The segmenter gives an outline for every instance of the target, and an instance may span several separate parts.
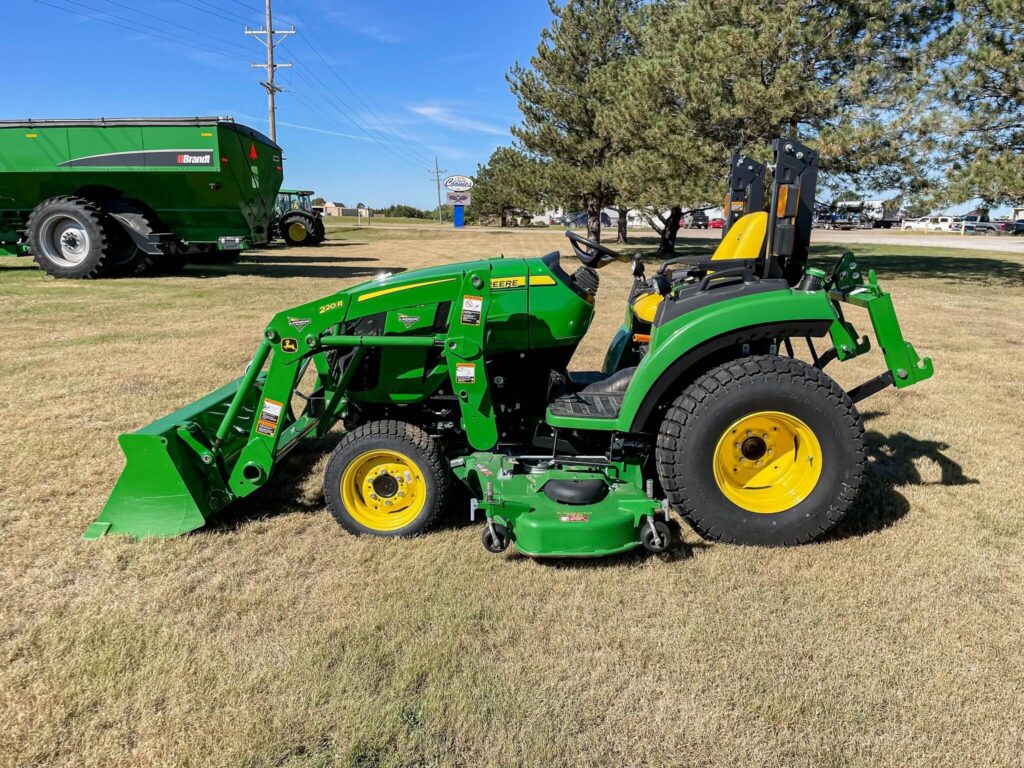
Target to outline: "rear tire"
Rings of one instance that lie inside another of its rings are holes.
[[[110,216],[110,225],[113,241],[117,244],[118,254],[108,264],[109,271],[114,275],[124,277],[144,277],[177,272],[183,267],[185,262],[178,246],[171,246],[169,253],[157,254],[149,254],[137,246],[125,229],[124,225]],[[148,212],[142,204],[136,201],[118,199],[105,203],[104,208],[108,211],[124,215],[131,218],[135,225],[135,229],[143,236],[148,236],[159,229],[155,214]]]
[[[416,535],[425,531],[433,524],[444,507],[449,485],[449,470],[437,443],[419,427],[395,420],[368,422],[346,435],[332,452],[324,475],[324,490],[327,506],[337,522],[350,533],[389,537]]]
[[[35,261],[47,273],[57,278],[94,279],[102,277],[113,254],[107,218],[96,204],[86,199],[70,196],[61,196],[42,201],[32,212],[27,223],[26,237]]]
[[[740,544],[774,546],[802,544],[821,537],[841,521],[856,497],[863,478],[865,458],[862,421],[851,400],[836,383],[819,370],[798,360],[777,356],[754,356],[720,365],[693,383],[670,407],[658,433],[656,454],[658,473],[668,499],[686,521],[704,538]]]

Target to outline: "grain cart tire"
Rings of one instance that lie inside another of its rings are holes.
[[[294,214],[286,215],[280,220],[278,228],[282,237],[288,245],[295,247],[309,246],[317,244],[315,226],[309,217]]]
[[[818,539],[841,521],[856,497],[862,481],[866,457],[860,416],[847,394],[822,371],[793,358],[769,355],[746,357],[716,367],[690,385],[667,412],[658,434],[656,456],[658,473],[668,500],[703,538],[740,544],[770,546],[796,545]]]
[[[143,277],[158,274],[166,269],[166,260],[174,259],[174,254],[162,255],[148,254],[137,246],[125,229],[126,225],[121,223],[110,217],[109,228],[111,232],[112,241],[117,244],[117,253],[108,263],[108,271],[115,275],[125,277]],[[143,236],[148,236],[157,230],[154,215],[145,211],[143,206],[136,202],[119,199],[105,202],[103,208],[110,213],[120,214],[130,218],[136,231]]]
[[[414,535],[425,531],[433,524],[444,506],[449,484],[449,469],[436,442],[419,427],[395,420],[367,422],[346,435],[332,452],[324,475],[324,490],[327,506],[338,523],[350,533],[389,537]]]
[[[41,202],[30,214],[27,224],[27,239],[34,259],[44,271],[56,278],[94,279],[103,276],[113,251],[107,217],[96,204],[83,198],[68,196],[59,196]]]

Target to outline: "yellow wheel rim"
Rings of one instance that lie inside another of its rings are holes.
[[[730,501],[746,511],[761,514],[775,514],[791,509],[809,496],[819,481],[822,470],[822,450],[816,435],[803,421],[789,414],[775,411],[759,411],[740,418],[727,428],[718,441],[713,460],[714,477],[720,490]]]
[[[421,471],[415,462],[400,452],[388,450],[371,450],[357,456],[346,468],[340,481],[342,501],[347,511],[355,521],[369,529],[377,531],[395,531],[413,522],[424,508],[427,495],[427,487]]]
[[[306,227],[300,222],[293,222],[288,229],[290,238],[295,241],[301,241],[305,239],[307,234]]]

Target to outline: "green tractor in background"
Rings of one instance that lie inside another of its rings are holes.
[[[530,556],[593,557],[640,548],[661,553],[674,537],[673,511],[707,539],[751,545],[794,545],[821,538],[842,520],[856,497],[867,467],[862,422],[855,404],[887,387],[906,388],[933,375],[933,368],[903,337],[890,297],[849,252],[828,271],[807,267],[818,156],[793,139],[778,139],[768,211],[761,210],[766,168],[747,158],[734,158],[730,178],[728,230],[711,258],[670,258],[647,278],[644,264],[568,231],[579,266],[571,275],[563,270],[557,251],[541,258],[496,258],[387,275],[280,313],[269,324],[244,376],[120,441],[128,463],[100,517],[86,532],[86,539],[121,533],[137,537],[178,535],[202,527],[210,516],[267,484],[283,458],[307,437],[324,435],[340,421],[345,432],[327,463],[323,490],[329,511],[348,532],[398,537],[427,531],[446,508],[453,486],[461,486],[471,500],[471,515],[484,519],[483,544],[494,553],[511,546]],[[631,267],[635,278],[621,326],[598,373],[568,373],[568,365],[594,317],[600,270],[620,262]],[[845,316],[849,307],[866,308],[886,365],[880,374],[847,392],[823,371],[828,364],[862,355],[871,347]],[[794,357],[794,341],[808,345],[810,363]]]
[[[291,190],[282,189],[278,194],[274,210],[275,219],[273,225],[274,236],[284,240],[291,247],[320,245],[327,236],[321,213],[313,209],[312,201],[313,191]]]

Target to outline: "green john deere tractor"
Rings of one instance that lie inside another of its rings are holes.
[[[838,524],[857,495],[865,469],[863,429],[855,403],[887,387],[905,388],[932,375],[933,368],[903,337],[889,296],[849,252],[828,272],[806,267],[817,172],[817,154],[791,139],[778,139],[768,212],[759,210],[766,169],[746,158],[734,158],[728,203],[729,227],[713,257],[703,261],[671,259],[647,279],[642,264],[567,232],[581,265],[570,275],[561,269],[558,252],[539,258],[498,258],[388,275],[280,313],[270,322],[246,372],[231,384],[120,440],[128,462],[103,512],[85,535],[172,536],[202,527],[210,516],[271,481],[277,463],[307,436],[321,436],[341,421],[345,431],[326,465],[325,503],[340,525],[354,534],[398,536],[425,532],[444,510],[453,484],[466,488],[487,549],[499,553],[511,544],[529,556],[602,556],[642,546],[657,553],[670,545],[673,510],[706,538],[744,544],[787,545],[813,541]],[[623,325],[611,344],[601,373],[567,373],[567,365],[593,319],[600,269],[619,261],[631,264],[635,278]],[[845,393],[822,369],[867,352],[870,345],[845,316],[848,307],[866,308],[886,365],[883,373]],[[808,345],[811,363],[793,356],[794,342]]]
[[[278,195],[274,211],[275,216],[272,227],[272,236],[282,238],[289,246],[318,246],[326,237],[325,227],[320,213],[313,208],[312,201],[313,191],[281,189]]]

